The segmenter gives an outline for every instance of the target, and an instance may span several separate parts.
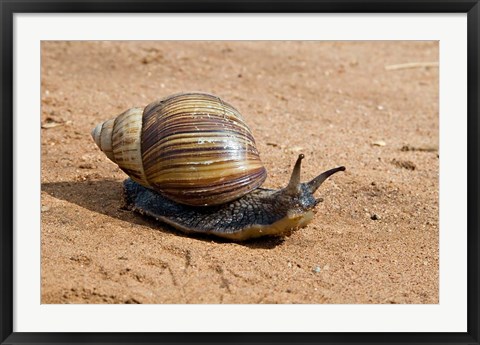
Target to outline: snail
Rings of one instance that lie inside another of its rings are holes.
[[[259,156],[254,139],[242,116],[234,107],[213,95],[197,92],[191,92],[172,95],[149,104],[144,108],[131,108],[113,119],[99,124],[92,131],[92,137],[99,148],[130,177],[123,182],[125,200],[127,208],[170,225],[183,232],[209,234],[233,240],[243,240],[268,235],[287,235],[291,230],[306,226],[313,218],[313,209],[323,199],[315,199],[314,193],[324,181],[334,173],[346,170],[343,166],[326,171],[308,182],[300,183],[301,162],[305,155],[300,154],[296,162],[288,185],[284,189],[274,190],[260,187],[266,178],[267,174]]]

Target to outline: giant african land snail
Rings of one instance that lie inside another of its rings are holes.
[[[242,240],[267,235],[283,235],[293,229],[305,226],[313,217],[313,210],[320,200],[312,196],[318,187],[331,175],[346,168],[339,167],[326,171],[305,184],[300,182],[301,161],[305,156],[299,155],[287,186],[279,190],[260,188],[266,177],[266,171],[260,159],[254,139],[241,114],[233,107],[216,96],[204,93],[192,92],[173,95],[151,103],[144,108],[131,108],[114,119],[101,123],[92,130],[92,135],[98,147],[130,177],[124,183],[125,200],[131,209],[165,222],[184,232],[211,234],[234,240]]]

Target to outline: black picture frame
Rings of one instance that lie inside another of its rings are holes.
[[[0,339],[2,344],[47,344],[52,343],[71,344],[171,344],[226,343],[247,344],[292,343],[370,344],[375,343],[416,344],[479,344],[479,235],[479,155],[479,89],[479,59],[480,5],[478,1],[454,0],[410,0],[398,1],[373,0],[367,1],[339,0],[255,1],[249,0],[217,1],[213,0],[189,1],[135,0],[113,1],[78,0],[74,2],[65,0],[34,0],[28,1],[0,0],[1,22],[0,60],[1,85],[0,100],[2,112],[0,118],[1,141],[0,146],[0,217],[1,221],[0,236],[1,255],[0,276]],[[467,13],[468,41],[468,196],[468,299],[467,332],[463,333],[33,333],[13,332],[13,181],[14,177],[13,164],[13,19],[14,13],[93,13],[132,13],[151,12],[168,13],[179,12],[202,13],[254,12],[261,13],[410,13],[440,13],[445,12]]]

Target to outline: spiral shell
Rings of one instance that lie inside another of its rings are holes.
[[[98,147],[114,162],[135,181],[162,194],[170,199],[183,204],[198,206],[217,205],[237,199],[261,185],[266,178],[266,171],[260,159],[254,139],[241,114],[233,107],[216,96],[203,93],[183,93],[164,98],[147,105],[145,109],[133,108],[126,111],[113,120],[109,120],[98,125],[92,131],[92,135]]]

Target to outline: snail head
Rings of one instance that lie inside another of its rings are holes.
[[[315,198],[314,194],[324,181],[332,175],[340,171],[345,171],[345,167],[342,166],[328,170],[322,173],[308,182],[301,183],[300,179],[301,169],[301,162],[304,157],[304,154],[300,154],[296,162],[289,182],[287,186],[279,191],[281,197],[290,199],[293,204],[301,210],[305,211],[313,209],[318,204],[324,200],[321,198]]]

